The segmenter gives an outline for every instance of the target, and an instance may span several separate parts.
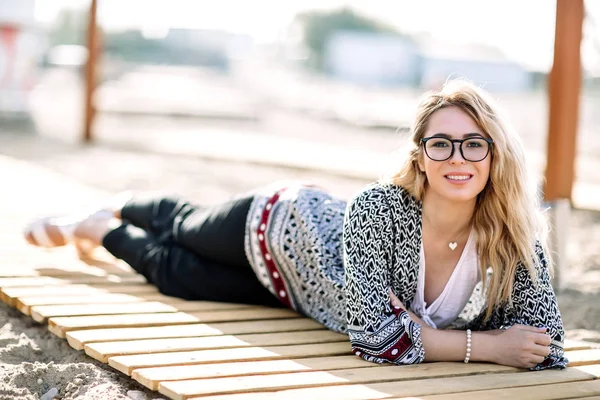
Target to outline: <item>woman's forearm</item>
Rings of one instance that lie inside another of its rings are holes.
[[[429,362],[438,361],[462,361],[465,359],[467,347],[467,335],[465,331],[441,330],[432,328],[427,325],[421,325],[421,339],[425,352],[425,361]],[[491,362],[495,362],[494,349],[494,335],[484,332],[472,332],[471,352],[470,361]]]

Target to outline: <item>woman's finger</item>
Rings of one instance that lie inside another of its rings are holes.
[[[550,353],[550,348],[547,346],[535,345],[533,349],[532,350],[533,354],[537,356],[547,357]]]
[[[538,345],[544,346],[548,346],[550,345],[552,340],[550,336],[544,333],[541,333],[534,336],[534,343],[536,343]]]
[[[517,324],[519,325],[513,325],[516,327],[520,329],[521,330],[527,331],[540,333],[541,332],[545,332],[547,328],[543,327],[544,328],[540,328],[526,325]]]
[[[535,355],[533,355],[530,360],[532,362],[536,365],[543,362],[545,359],[546,358],[541,356]]]
[[[403,308],[405,308],[404,306],[397,297],[391,290],[389,290],[390,298],[390,299],[393,305],[396,306]]]

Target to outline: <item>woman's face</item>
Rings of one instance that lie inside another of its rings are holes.
[[[428,186],[426,190],[437,197],[453,202],[465,202],[474,201],[479,193],[483,190],[489,178],[491,161],[491,152],[482,161],[474,162],[465,160],[461,154],[458,143],[453,143],[454,149],[453,156],[444,161],[434,161],[423,152],[418,166],[427,176]],[[435,111],[431,116],[424,137],[444,137],[452,140],[470,138],[488,138],[469,115],[457,107],[447,107]],[[429,154],[444,148],[447,143],[438,141],[428,142],[430,147]],[[480,142],[473,142],[463,145],[463,150],[470,152],[476,148]],[[467,146],[471,146],[471,150],[467,150]]]

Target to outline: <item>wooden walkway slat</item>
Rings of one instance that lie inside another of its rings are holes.
[[[159,302],[135,302],[137,303],[115,304],[98,304],[76,305],[60,305],[36,306],[31,308],[31,315],[34,320],[38,322],[45,322],[47,318],[66,316],[82,316],[105,315],[133,314],[148,313],[170,313],[179,311],[175,307]]]
[[[174,399],[231,400],[256,400],[261,399],[276,400],[333,399],[366,400],[386,398],[423,397],[421,396],[460,393],[497,389],[575,382],[592,381],[596,376],[581,371],[576,367],[562,370],[548,370],[532,372],[523,372],[511,373],[470,375],[446,378],[428,378],[428,374],[421,374],[421,379],[410,380],[401,382],[396,381],[383,383],[361,384],[344,384],[329,386],[282,390],[275,392],[238,393],[240,394],[193,397],[189,396],[183,391],[179,393],[169,392],[176,382],[161,383],[162,393]]]
[[[325,329],[321,324],[306,318],[298,318],[294,319],[249,321],[202,324],[131,328],[100,329],[71,331],[66,333],[66,337],[70,345],[77,350],[82,350],[85,344],[100,342],[108,342],[129,340],[148,339],[213,336],[217,335],[285,332]]]
[[[102,362],[106,363],[109,357],[127,355],[189,351],[208,349],[235,348],[258,346],[274,346],[319,343],[347,342],[347,348],[351,348],[347,336],[325,330],[307,331],[282,333],[270,333],[243,335],[227,335],[191,338],[146,339],[142,340],[119,342],[93,343],[85,346],[85,353]]]
[[[300,315],[288,309],[270,308],[264,308],[257,309],[221,310],[206,312],[146,314],[111,315],[85,316],[61,317],[51,317],[48,321],[50,331],[64,338],[67,331],[84,329],[130,327],[139,326],[155,326],[179,323],[200,323],[271,319],[279,319],[296,318]]]
[[[162,295],[155,292],[138,294],[110,293],[101,292],[93,295],[39,296],[16,297],[15,307],[26,315],[30,315],[30,309],[34,306],[63,305],[113,304],[117,304],[134,303],[146,301],[156,301],[173,306],[179,311],[209,311],[248,308],[252,307],[251,305],[232,303],[226,303],[206,301],[187,301],[179,298]]]
[[[391,364],[380,365],[366,361],[354,355],[297,359],[266,361],[255,361],[214,364],[143,368],[134,370],[131,377],[150,389],[157,390],[160,382],[208,378],[218,378],[239,376],[277,374],[288,372],[297,372],[317,370],[325,371],[335,369],[396,367]]]
[[[128,294],[151,293],[158,293],[158,289],[154,286],[149,284],[125,284],[107,282],[102,284],[92,285],[77,284],[71,285],[61,285],[42,287],[12,287],[0,289],[0,300],[5,303],[13,307],[16,305],[17,298],[22,297],[44,296],[55,295],[89,295],[97,293],[117,293]]]
[[[588,349],[586,350],[567,351],[566,355],[569,361],[569,366],[573,367],[576,366],[581,366],[595,364],[600,364],[600,349]]]
[[[108,364],[118,370],[129,375],[137,368],[146,368],[151,367],[217,363],[222,362],[257,361],[262,360],[277,360],[289,358],[297,358],[320,357],[342,355],[348,355],[350,348],[348,343],[344,342],[337,343],[298,345],[285,346],[237,348],[231,349],[208,350],[168,353],[109,357]]]
[[[421,379],[425,376],[429,379],[452,376],[457,376],[492,373],[498,374],[511,372],[518,373],[518,369],[499,365],[474,363],[467,364],[447,363],[436,363],[398,368],[370,368],[348,369],[294,373],[211,379],[202,379],[164,382],[159,384],[159,392],[176,399],[186,399],[190,397],[237,393],[245,393],[259,391],[268,391],[285,390],[306,387],[328,386],[355,383],[394,382],[400,387],[406,380]]]
[[[17,287],[31,287],[57,285],[76,284],[107,283],[105,282],[122,283],[147,283],[146,279],[141,275],[128,275],[124,276],[118,275],[110,275],[108,276],[97,276],[75,277],[71,277],[57,278],[44,276],[40,277],[6,278],[0,278],[0,288]]]
[[[504,399],[513,400],[523,399],[532,400],[558,400],[570,398],[581,398],[590,399],[586,396],[600,395],[600,380],[542,385],[505,389],[497,389],[491,390],[428,396],[422,397],[423,400],[500,400]]]
[[[323,370],[345,369],[368,366],[381,367],[376,364],[369,363],[355,356],[340,356],[321,359],[314,359],[267,361],[248,363],[236,363],[166,367],[144,368],[134,370],[132,376],[135,380],[156,391],[161,382],[211,378],[220,378],[229,376],[241,376],[275,374],[279,374],[287,372],[298,372],[312,370]],[[593,357],[585,356],[585,351],[566,352],[570,359],[574,353],[580,353],[580,359],[585,358],[584,363],[589,364],[600,364],[600,356]],[[431,371],[422,369],[420,366],[419,372],[428,378],[433,378]],[[582,364],[580,360],[569,364],[570,368]],[[314,364],[314,360],[323,360],[328,363]],[[461,364],[452,363],[457,368],[463,368]],[[387,366],[396,367],[391,364],[383,364]],[[510,368],[506,371],[513,371],[516,369]],[[497,370],[503,372],[504,368]],[[484,369],[479,372],[484,373]]]
[[[177,312],[179,313],[147,314],[139,314],[108,316],[61,317],[50,318],[48,321],[48,328],[52,333],[64,339],[66,332],[73,330],[81,330],[101,328],[139,327],[173,325],[199,323],[197,318],[187,313]]]

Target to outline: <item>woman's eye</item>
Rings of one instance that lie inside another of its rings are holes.
[[[479,141],[471,141],[467,142],[467,147],[482,147],[482,143]]]
[[[432,147],[448,147],[448,143],[444,141],[436,141],[432,143]]]

